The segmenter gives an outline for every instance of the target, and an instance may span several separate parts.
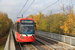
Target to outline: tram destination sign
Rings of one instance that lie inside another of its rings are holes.
[[[33,21],[31,20],[21,20],[21,23],[33,23]]]

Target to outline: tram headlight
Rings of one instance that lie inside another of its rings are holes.
[[[21,35],[22,40],[23,38],[23,36]]]
[[[34,38],[34,35],[32,35],[32,38]]]

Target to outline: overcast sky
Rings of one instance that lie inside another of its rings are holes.
[[[17,18],[18,20],[17,15],[20,11],[24,5],[26,1],[27,0],[0,0],[0,11],[1,11],[8,14],[8,17],[12,19],[13,21],[13,22],[17,20]],[[28,15],[36,13],[41,10],[48,6],[57,1],[58,0],[35,0],[34,2],[27,11],[23,14],[25,18],[26,17],[28,16]],[[72,0],[72,4],[70,0],[59,0],[58,2],[48,8],[43,11],[42,12],[42,13],[47,14],[52,10],[55,12],[59,12],[56,10],[60,10],[62,6],[62,2],[63,3],[66,5],[70,4],[74,5],[74,9],[75,7],[74,3],[75,5],[75,0]],[[33,1],[34,0],[28,0],[27,4],[26,5],[23,10],[18,16],[21,16],[22,14],[28,7]],[[74,10],[75,12],[75,9]]]

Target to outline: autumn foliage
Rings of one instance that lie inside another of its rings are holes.
[[[66,15],[62,13],[55,14],[49,15],[45,15],[40,12],[39,13],[39,14],[34,15],[30,15],[26,18],[33,18],[35,20],[36,24],[36,30],[47,31],[47,32],[58,33],[68,35],[75,36],[75,28],[74,30],[75,26],[75,15],[72,13],[66,14]]]
[[[5,13],[0,12],[0,38],[2,38],[6,35],[7,35],[9,30],[12,23],[12,20],[7,17],[9,16]]]

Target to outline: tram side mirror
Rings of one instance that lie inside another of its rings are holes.
[[[34,26],[36,27],[36,23],[34,23],[35,25]]]

